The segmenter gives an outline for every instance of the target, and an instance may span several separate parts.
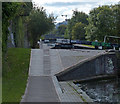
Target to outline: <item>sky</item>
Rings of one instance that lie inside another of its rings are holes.
[[[55,17],[57,17],[56,21],[57,23],[60,22],[64,21],[66,19],[70,19],[72,17],[73,11],[77,9],[79,11],[86,12],[84,13],[89,14],[89,11],[96,7],[103,5],[106,5],[117,4],[120,0],[32,0],[33,3],[40,7],[44,7],[44,9],[46,9],[47,14],[49,14],[53,13]],[[63,15],[67,15],[67,17],[65,16],[61,16]]]

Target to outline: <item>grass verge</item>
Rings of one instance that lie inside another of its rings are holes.
[[[2,102],[20,102],[21,98],[25,91],[28,75],[29,64],[30,60],[30,49],[16,48],[10,48],[7,53],[5,57],[2,61],[3,66],[2,73],[3,77],[2,75]]]
[[[85,46],[92,48],[96,48],[92,45],[88,45],[83,44],[81,45]]]

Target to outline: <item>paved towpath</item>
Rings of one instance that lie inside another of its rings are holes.
[[[23,97],[22,102],[58,102],[60,101],[55,89],[55,87],[52,79],[51,72],[54,72],[52,71],[51,70],[50,57],[49,48],[48,50],[46,46],[45,45],[44,49],[32,49],[31,54],[31,60],[29,74],[28,82],[27,87],[25,93],[25,95]]]
[[[54,75],[59,72],[66,68],[87,57],[93,55],[91,54],[95,53],[94,55],[98,54],[100,52],[98,51],[93,51],[91,52],[87,50],[85,52],[76,50],[65,50],[49,49],[49,47],[45,44],[43,44],[42,49],[32,49],[31,52],[31,58],[29,72],[29,76],[27,85],[26,90],[21,102],[83,102],[83,101],[79,95],[73,90],[67,82],[61,83],[59,83]]]

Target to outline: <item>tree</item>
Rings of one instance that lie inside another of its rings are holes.
[[[65,31],[67,27],[66,25],[60,25],[57,30],[57,34],[60,35],[64,35],[65,33]]]
[[[115,28],[114,26],[116,35],[120,37],[120,2],[117,4],[112,6],[112,10],[114,14],[114,16],[113,14],[115,21],[114,19],[115,24]]]
[[[64,38],[66,39],[70,39],[70,37],[68,27],[67,27],[64,34]]]
[[[54,25],[54,17],[51,15],[47,16],[45,9],[42,7],[40,8],[34,8],[31,13],[30,15],[29,26],[28,24],[29,28],[29,29],[31,33],[31,35],[29,37],[30,40],[33,48],[35,48],[37,44],[38,39],[39,41],[40,36],[44,34],[53,29]]]
[[[104,37],[104,36],[108,35],[107,36],[111,35],[115,35],[116,34],[115,31],[116,33],[114,26],[115,28],[115,21],[116,21],[114,16],[114,12],[112,11],[111,6],[104,5],[106,6],[101,6],[97,8],[95,8],[92,10],[90,12],[88,20],[89,24],[86,28],[86,33],[87,37],[86,38],[91,40],[95,40],[96,39],[100,41],[103,41]]]
[[[80,23],[81,22],[83,24],[87,25],[88,23],[88,19],[87,21],[88,15],[83,12],[78,12],[80,11],[76,10],[74,11],[73,12],[72,18],[68,21],[68,29],[70,37],[72,34],[72,30],[76,23]]]
[[[84,24],[80,22],[78,23],[76,23],[74,27],[73,25],[72,34],[72,39],[74,39],[85,40],[85,31],[84,27],[85,29],[85,24]]]
[[[32,7],[32,2],[3,2],[2,5],[2,50],[4,54],[7,50],[7,49],[8,34],[9,34],[8,28],[10,24],[10,21],[13,21],[14,23],[14,19],[17,17],[27,15],[25,14],[29,15],[29,13]]]
[[[86,29],[86,36],[87,34],[86,39],[89,40],[93,40],[91,41],[95,40],[97,33],[98,28],[97,27],[97,20],[98,22],[97,18],[97,14],[100,12],[96,9],[98,8],[94,8],[94,9],[90,11],[88,19],[87,19],[89,23],[85,29]]]
[[[72,27],[77,23],[80,22],[87,25],[88,23],[88,19],[87,21],[88,15],[83,12],[80,12],[76,10],[74,11],[73,12],[72,18],[68,21],[68,27],[70,31],[72,31]]]

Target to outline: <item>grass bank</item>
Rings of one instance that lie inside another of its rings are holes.
[[[27,79],[28,77],[28,73],[30,57],[30,49],[16,48],[12,48],[10,49],[9,49],[5,57],[2,62],[3,62],[2,73],[3,77],[2,75],[2,101],[5,102],[20,102],[21,98],[21,97],[24,93],[26,86]]]
[[[87,45],[83,44],[81,45],[86,46],[91,48],[95,48],[95,46],[91,45]]]

